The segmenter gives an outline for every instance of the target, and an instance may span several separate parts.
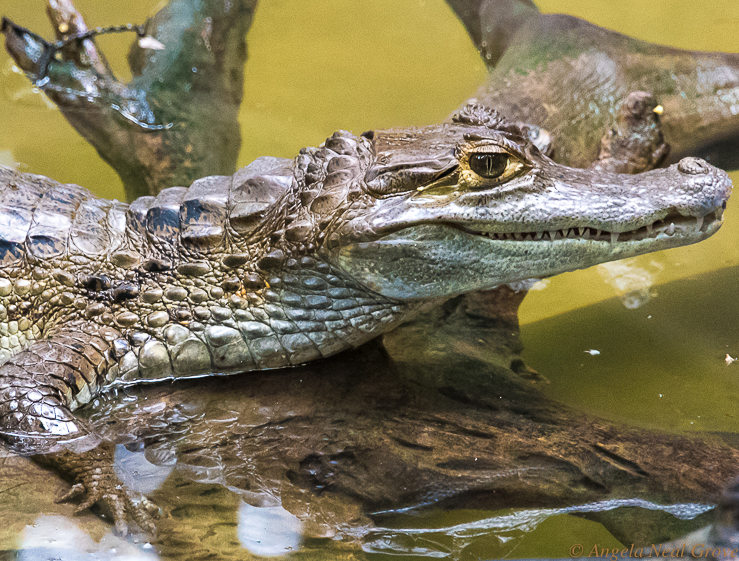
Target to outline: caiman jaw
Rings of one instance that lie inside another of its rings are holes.
[[[672,237],[676,235],[681,238],[696,238],[713,234],[722,225],[724,208],[720,208],[701,217],[686,217],[677,212],[671,212],[666,217],[636,229],[620,232],[613,232],[589,226],[582,226],[556,230],[519,231],[515,232],[478,231],[454,223],[446,223],[447,226],[458,229],[468,234],[485,237],[491,240],[522,242],[548,242],[567,239],[574,240],[585,240],[610,243],[639,241],[651,239],[657,240]]]
[[[459,294],[473,290],[488,289],[529,278],[542,278],[644,253],[695,243],[712,235],[722,224],[723,206],[719,207],[700,218],[685,216],[676,211],[669,212],[661,219],[630,230],[614,232],[588,226],[542,231],[497,232],[480,230],[449,221],[426,222],[387,234],[375,241],[346,245],[338,254],[338,264],[371,289],[385,296],[402,300],[424,299]]]

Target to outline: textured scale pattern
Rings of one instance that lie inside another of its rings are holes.
[[[360,179],[371,158],[367,141],[339,132],[321,148],[302,151],[296,161],[262,157],[232,176],[205,177],[188,188],[176,187],[163,190],[157,197],[142,197],[129,205],[98,199],[84,189],[0,167],[0,363],[0,425],[7,434],[75,436],[86,430],[69,412],[85,404],[106,387],[143,381],[285,367],[327,356],[358,345],[408,315],[410,308],[371,292],[346,278],[316,253],[316,244],[331,220],[351,189],[360,190]]]

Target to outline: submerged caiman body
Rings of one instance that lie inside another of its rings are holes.
[[[30,441],[71,440],[86,433],[85,425],[70,413],[106,388],[140,382],[294,366],[354,347],[398,325],[426,305],[462,293],[533,277],[542,277],[632,255],[700,241],[718,230],[731,185],[725,173],[691,157],[667,169],[631,176],[567,168],[544,158],[519,129],[485,107],[470,105],[449,124],[416,129],[334,134],[319,148],[304,149],[295,160],[261,158],[232,176],[207,177],[186,188],[175,187],[128,204],[98,199],[82,188],[0,167],[0,385],[0,434],[19,448]]]

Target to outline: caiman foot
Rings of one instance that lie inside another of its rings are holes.
[[[44,456],[36,456],[34,459],[72,478],[73,485],[69,492],[56,499],[57,503],[79,500],[75,513],[79,513],[98,504],[106,515],[111,516],[117,533],[122,536],[127,535],[132,520],[145,532],[154,536],[157,532],[154,520],[159,518],[160,508],[143,495],[129,490],[119,479],[114,468],[114,445],[104,444],[97,448],[83,453],[66,452]]]

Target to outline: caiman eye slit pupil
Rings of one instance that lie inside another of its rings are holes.
[[[509,159],[508,155],[501,153],[490,153],[486,154],[473,154],[469,159],[469,165],[471,170],[483,178],[492,179],[500,177],[508,167]]]

